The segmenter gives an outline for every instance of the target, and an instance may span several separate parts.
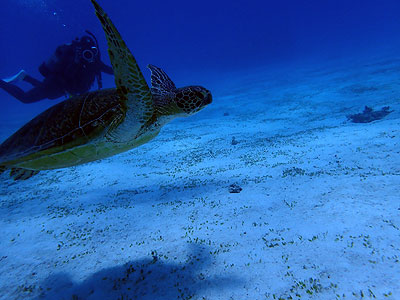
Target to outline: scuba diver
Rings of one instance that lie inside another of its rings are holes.
[[[39,66],[39,72],[44,76],[44,80],[40,81],[30,76],[23,70],[10,78],[0,80],[0,87],[15,98],[24,103],[33,103],[47,98],[53,100],[65,95],[78,95],[87,92],[91,88],[96,78],[99,90],[102,88],[102,72],[109,74],[113,74],[113,69],[101,61],[99,47],[96,37],[90,32],[86,30],[88,34],[80,38],[76,38],[72,43],[58,46],[51,58]],[[22,80],[30,84],[34,87],[26,92],[17,86],[13,84]]]

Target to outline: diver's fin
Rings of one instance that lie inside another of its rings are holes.
[[[162,97],[166,96],[172,92],[176,91],[176,87],[172,80],[169,77],[162,69],[150,64],[147,66],[151,71],[151,91],[153,96]]]
[[[21,70],[16,74],[8,78],[2,80],[8,83],[12,83],[21,82],[27,75],[26,71],[25,70]]]
[[[12,177],[14,181],[15,180],[25,180],[30,178],[35,175],[39,173],[40,172],[35,170],[31,170],[20,168],[12,168],[10,172],[10,177]]]

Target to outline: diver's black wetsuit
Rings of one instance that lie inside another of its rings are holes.
[[[77,95],[88,92],[97,77],[99,88],[101,88],[101,73],[113,74],[113,69],[102,62],[94,41],[89,36],[83,36],[80,41],[76,40],[69,44],[59,46],[53,56],[39,67],[40,73],[45,77],[42,82],[28,75],[25,76],[23,80],[33,85],[32,89],[26,92],[17,86],[0,79],[0,87],[20,101],[24,103],[31,103],[39,101],[46,98],[51,99],[56,99],[65,95]],[[83,57],[82,53],[89,55],[93,54],[85,51],[94,49],[98,52],[89,60]]]

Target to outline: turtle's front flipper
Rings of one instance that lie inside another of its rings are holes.
[[[108,53],[113,67],[116,85],[122,100],[127,108],[126,119],[124,123],[128,123],[131,130],[136,133],[153,115],[153,109],[151,92],[139,67],[136,61],[117,30],[108,16],[95,0],[90,0],[95,8],[97,17],[99,18],[105,32],[109,48]]]

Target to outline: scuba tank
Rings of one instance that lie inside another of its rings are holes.
[[[93,33],[88,30],[84,31],[92,38],[95,43],[96,47],[93,47],[93,49],[82,49],[82,42],[83,36],[81,39],[77,38],[73,40],[71,44],[66,44],[58,46],[55,52],[49,59],[42,63],[39,67],[39,71],[44,77],[48,77],[67,68],[72,64],[76,64],[76,65],[88,63],[89,64],[101,61],[100,56],[99,45],[97,39]],[[100,71],[95,74],[99,90],[102,88],[102,78],[101,71]],[[72,57],[67,60],[66,57]],[[74,59],[71,62],[71,58]]]

